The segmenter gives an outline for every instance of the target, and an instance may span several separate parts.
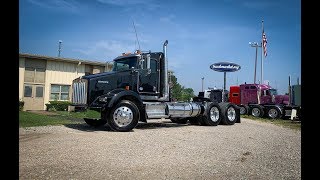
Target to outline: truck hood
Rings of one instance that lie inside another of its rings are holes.
[[[289,103],[289,96],[287,95],[275,95],[275,103],[278,104],[284,104],[288,105]]]
[[[81,77],[84,79],[89,79],[96,78],[101,76],[105,76],[115,74],[120,72],[116,72],[110,71],[112,72],[106,72],[95,74],[88,75],[84,76]]]

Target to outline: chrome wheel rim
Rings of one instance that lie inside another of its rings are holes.
[[[260,109],[258,108],[253,108],[252,111],[252,115],[256,117],[259,117],[261,112],[260,113]]]
[[[236,112],[234,108],[234,106],[233,108],[232,106],[228,108],[227,113],[228,118],[230,121],[234,121],[236,118]]]
[[[113,115],[113,119],[116,125],[120,127],[128,126],[132,121],[133,119],[133,113],[131,109],[125,106],[122,106],[118,108],[114,111]]]
[[[246,113],[246,108],[242,106],[240,108],[240,114],[242,114],[242,115]]]
[[[278,115],[278,111],[277,110],[272,108],[273,109],[270,109],[268,113],[269,117],[273,119],[277,117]]]
[[[219,119],[219,111],[217,107],[212,107],[210,110],[210,120],[214,122],[217,122]]]

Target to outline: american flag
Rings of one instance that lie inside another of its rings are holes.
[[[262,40],[262,42],[264,54],[265,58],[267,55],[267,38],[265,33],[263,29]]]

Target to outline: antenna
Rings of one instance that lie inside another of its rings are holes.
[[[132,19],[135,32],[137,41],[139,47],[139,51],[140,49],[141,51],[139,41],[136,30],[135,24],[133,19]]]

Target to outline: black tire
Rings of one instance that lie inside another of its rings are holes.
[[[90,126],[95,127],[99,127],[104,125],[108,122],[106,120],[102,119],[96,119],[84,118],[84,121]]]
[[[264,111],[263,106],[257,105],[253,106],[252,106],[250,111],[250,115],[254,116],[255,117],[260,117],[260,118],[264,116]]]
[[[240,113],[239,108],[235,105],[231,103],[227,103],[221,102],[223,103],[219,103],[219,104],[221,108],[221,116],[222,116],[221,120],[222,124],[227,125],[234,125],[238,120],[240,123]]]
[[[240,115],[247,115],[248,113],[249,107],[246,105],[239,105],[240,111]]]
[[[268,118],[275,119],[280,117],[281,115],[281,113],[277,107],[269,107],[267,111],[267,114]]]
[[[182,124],[186,124],[188,120],[189,119],[183,118],[172,118],[170,119],[173,123]]]
[[[203,119],[204,123],[209,126],[217,126],[220,122],[222,118],[221,115],[221,110],[218,104],[214,103],[211,103],[206,110],[204,114]]]
[[[122,100],[115,106],[111,109],[110,113],[108,113],[107,118],[108,125],[113,129],[111,130],[124,132],[132,130],[138,123],[140,116],[139,110],[137,106],[132,102],[128,100]]]

